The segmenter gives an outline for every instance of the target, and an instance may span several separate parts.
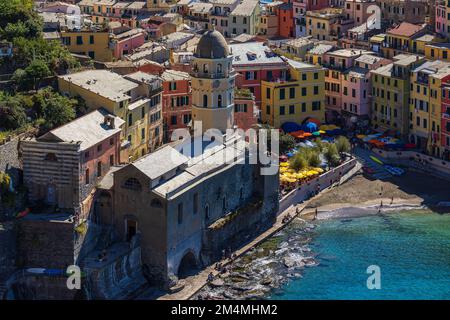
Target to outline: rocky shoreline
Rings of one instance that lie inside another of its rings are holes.
[[[310,267],[317,266],[318,262],[314,253],[312,253],[309,244],[313,236],[316,225],[299,218],[296,218],[284,229],[280,231],[259,246],[251,250],[233,262],[229,267],[229,271],[221,275],[214,280],[192,297],[195,300],[212,299],[216,300],[227,299],[240,300],[247,299],[263,299],[266,295],[280,287],[284,284],[291,278],[297,278],[301,277],[304,269]]]

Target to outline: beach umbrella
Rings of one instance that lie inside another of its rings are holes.
[[[284,132],[289,133],[297,131],[301,129],[301,126],[294,122],[286,122],[281,125],[281,128]]]
[[[280,164],[280,167],[288,167],[289,165],[289,163],[287,162],[280,162],[279,166]]]
[[[318,131],[316,131],[311,134],[314,136],[320,136],[320,132]]]
[[[316,123],[312,122],[307,122],[304,126],[304,130],[308,132],[314,132],[318,130],[318,127]]]
[[[289,157],[292,157],[294,154],[290,152],[286,154],[288,158]]]

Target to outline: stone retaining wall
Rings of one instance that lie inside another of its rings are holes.
[[[357,160],[354,158],[345,162],[337,167],[330,170],[326,172],[318,177],[314,178],[307,183],[302,185],[297,189],[293,190],[281,199],[277,215],[282,213],[291,206],[304,201],[310,198],[310,194],[317,191],[317,187],[320,183],[320,191],[329,187],[330,185],[338,180],[356,166]]]

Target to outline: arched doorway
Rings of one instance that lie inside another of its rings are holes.
[[[181,279],[195,274],[198,272],[198,268],[196,259],[194,254],[192,251],[188,251],[183,257],[180,262],[178,269],[178,278]]]

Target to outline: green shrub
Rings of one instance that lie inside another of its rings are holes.
[[[346,137],[342,136],[339,136],[336,140],[335,142],[337,149],[339,153],[346,153],[350,152],[351,148],[350,142],[349,141]]]

